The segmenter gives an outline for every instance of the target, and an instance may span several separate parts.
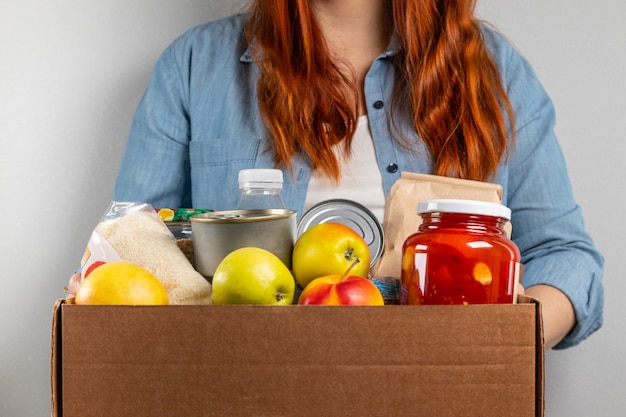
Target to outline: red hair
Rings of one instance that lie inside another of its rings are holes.
[[[500,162],[507,152],[509,131],[513,133],[513,112],[496,66],[485,48],[479,23],[474,16],[475,0],[388,0],[401,50],[394,57],[397,79],[394,91],[392,109],[408,109],[391,117],[409,117],[433,158],[433,174],[484,181],[494,176]],[[251,7],[246,32],[249,41],[258,47],[255,52],[260,71],[257,89],[260,109],[265,122],[274,139],[274,160],[277,166],[291,167],[292,156],[299,154],[308,158],[314,168],[337,180],[341,175],[339,163],[331,146],[343,141],[343,151],[349,154],[351,139],[356,128],[359,94],[354,76],[345,71],[345,63],[333,61],[322,33],[311,11],[308,0],[256,0]],[[400,141],[410,148],[410,142],[399,136]]]

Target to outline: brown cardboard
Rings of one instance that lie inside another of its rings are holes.
[[[270,416],[274,417],[429,416],[543,416],[543,352],[540,304],[523,297],[516,305],[340,307],[314,306],[156,306],[152,307],[71,305],[60,301],[55,305],[52,334],[52,415],[56,417],[122,416]]]

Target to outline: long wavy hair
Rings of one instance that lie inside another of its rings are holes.
[[[432,154],[433,174],[484,181],[494,177],[501,159],[507,156],[509,134],[514,132],[514,114],[497,68],[485,47],[479,22],[474,16],[475,0],[388,0],[388,8],[400,49],[393,59],[397,79],[392,100],[392,119],[408,116],[420,138]],[[347,155],[358,117],[359,95],[355,77],[345,70],[346,66],[331,55],[307,0],[255,0],[250,7],[250,14],[246,29],[247,40],[256,46],[255,53],[260,70],[257,92],[262,117],[274,139],[274,161],[277,166],[291,167],[292,158],[297,154],[308,157],[314,169],[319,169],[329,177],[337,180],[341,177],[340,163],[332,148],[340,143]],[[411,143],[399,133],[395,139],[410,148]]]

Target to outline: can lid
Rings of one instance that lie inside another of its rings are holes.
[[[284,218],[295,217],[297,213],[295,210],[281,209],[247,209],[245,210],[235,210],[215,211],[193,215],[188,219],[193,223],[243,223],[269,221]]]
[[[281,170],[275,169],[244,169],[239,171],[238,180],[240,190],[245,188],[266,189],[282,189],[283,181],[283,174]]]
[[[381,257],[384,245],[384,236],[381,224],[372,212],[364,206],[354,201],[342,199],[333,199],[323,201],[312,207],[304,213],[298,222],[298,236],[311,227],[319,223],[334,222],[340,223],[351,228],[361,235],[369,246],[371,256],[370,267],[373,267]]]
[[[507,207],[501,204],[474,200],[456,199],[433,199],[420,202],[417,208],[418,214],[438,212],[451,213],[458,213],[490,216],[502,218],[510,221],[511,215],[511,210]]]

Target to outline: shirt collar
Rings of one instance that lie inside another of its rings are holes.
[[[387,47],[383,53],[378,57],[379,59],[392,57],[397,54],[400,50],[400,43],[396,32],[394,32]],[[252,52],[255,47],[256,43],[254,39],[248,46],[246,50],[240,58],[240,62],[250,63],[256,61]]]

